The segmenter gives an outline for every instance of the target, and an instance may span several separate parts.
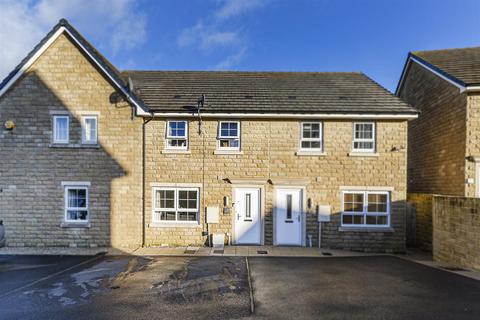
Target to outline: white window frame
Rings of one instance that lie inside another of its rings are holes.
[[[319,121],[309,121],[307,122],[301,122],[300,125],[300,133],[299,150],[302,151],[315,151],[322,152],[323,150],[323,123]],[[319,138],[304,138],[303,135],[303,128],[305,124],[318,124],[319,126]],[[302,142],[305,142],[303,141],[310,142],[320,142],[320,147],[318,148],[306,148],[302,147]]]
[[[88,223],[90,219],[89,204],[89,185],[85,184],[80,185],[78,184],[64,184],[64,221],[70,223]],[[68,191],[72,189],[77,190],[85,190],[86,192],[86,207],[69,207],[68,204]],[[76,220],[68,219],[68,211],[70,210],[87,211],[87,219],[85,220]]]
[[[168,120],[167,122],[166,129],[165,138],[166,136],[165,145],[165,149],[174,150],[188,150],[189,144],[189,135],[188,133],[189,129],[188,122],[187,120]],[[185,124],[185,136],[172,136],[169,134],[170,124],[172,122],[184,122]],[[178,147],[176,146],[171,146],[169,142],[171,141],[169,140],[182,140],[180,139],[184,139],[186,140],[186,144],[187,145]]]
[[[96,115],[84,115],[81,120],[82,120],[81,126],[82,140],[82,144],[94,144],[92,145],[98,144],[98,116]],[[94,119],[96,124],[95,133],[95,139],[90,141],[87,141],[86,138],[86,120],[89,119]]]
[[[195,224],[195,225],[199,224],[200,212],[199,205],[200,207],[200,189],[197,187],[152,187],[152,223],[159,224]],[[196,208],[192,209],[182,209],[178,208],[178,197],[179,191],[197,191],[196,205],[197,204]],[[170,208],[156,207],[156,196],[157,192],[163,190],[174,191],[174,208]],[[178,220],[178,211],[187,212],[196,212],[196,220],[190,221]],[[159,219],[162,211],[175,211],[175,220],[163,220]]]
[[[241,146],[241,125],[240,121],[231,121],[223,120],[218,122],[217,137],[217,150],[238,151],[240,150]],[[221,127],[223,123],[236,123],[237,125],[237,136],[222,136],[221,131]],[[236,147],[222,147],[220,141],[223,140],[227,140],[225,139],[232,140],[238,140],[238,146]]]
[[[53,143],[60,144],[68,144],[69,142],[70,121],[70,117],[67,115],[54,115],[53,118],[53,135],[52,139]],[[60,140],[56,139],[57,133],[56,135],[57,129],[57,119],[61,119],[62,118],[66,118],[67,120],[67,130],[66,139],[64,140]]]
[[[374,228],[383,228],[390,227],[391,214],[390,191],[369,191],[349,190],[345,190],[341,192],[341,227],[351,227]],[[379,212],[368,212],[368,194],[381,194],[387,196],[387,213]],[[362,212],[345,212],[344,205],[344,198],[345,194],[363,194],[364,199],[363,204],[363,208]],[[365,218],[363,219],[364,223],[362,224],[343,224],[343,215],[363,216]],[[367,224],[367,216],[386,216],[387,223],[382,225],[377,225]]]
[[[371,121],[365,121],[363,122],[353,122],[352,133],[352,151],[360,153],[374,153],[376,149],[376,123]],[[372,138],[368,139],[362,138],[357,138],[355,137],[356,129],[356,125],[362,125],[360,124],[365,124],[372,125]],[[367,149],[359,148],[355,148],[355,142],[372,142],[372,148]]]

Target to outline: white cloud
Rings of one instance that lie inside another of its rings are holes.
[[[247,48],[245,47],[243,48],[242,48],[237,52],[233,54],[228,56],[222,61],[216,64],[213,68],[216,70],[226,70],[230,69],[234,66],[241,62],[241,61],[245,55]]]
[[[215,64],[214,68],[223,70],[228,69],[240,63],[248,50],[248,38],[240,28],[233,30],[226,26],[227,21],[252,11],[265,5],[267,0],[218,0],[219,7],[205,18],[198,20],[196,24],[190,27],[183,29],[177,39],[177,45],[182,48],[189,47],[193,47],[201,50],[205,53],[213,52],[215,48],[220,47],[224,49],[230,49],[231,53],[226,56],[223,60]]]
[[[184,29],[181,33],[177,40],[177,44],[181,47],[193,46],[197,46],[203,50],[207,50],[216,46],[225,46],[234,44],[239,42],[239,36],[237,32],[225,31],[220,31],[211,26],[205,26],[202,22],[198,22],[195,26],[188,28]]]
[[[215,12],[215,17],[220,20],[228,19],[228,18],[242,14],[262,6],[265,4],[265,0],[226,0],[221,8]]]
[[[88,38],[102,44],[100,51],[109,50],[109,53],[115,55],[119,50],[132,48],[143,43],[146,36],[146,19],[144,14],[137,9],[134,0],[118,0],[114,1],[106,0],[41,0],[34,2],[27,0],[0,0],[0,62],[0,78],[2,78],[17,65],[40,40],[61,18],[67,18],[83,34],[88,34]]]

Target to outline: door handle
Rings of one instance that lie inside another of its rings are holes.
[[[301,220],[300,214],[298,214],[297,218],[299,223]]]
[[[241,215],[239,214],[237,214],[237,220],[240,220]]]

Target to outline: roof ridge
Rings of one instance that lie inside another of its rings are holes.
[[[447,51],[461,50],[474,49],[480,49],[480,46],[471,46],[467,47],[463,47],[451,48],[438,49],[426,50],[422,50],[410,51],[410,53],[415,54],[415,55],[419,53],[426,52],[430,52]]]
[[[145,70],[139,69],[137,70],[121,70],[120,73],[137,72],[143,72],[147,73],[154,72],[177,73],[244,73],[259,74],[263,73],[278,74],[355,74],[360,75],[364,73],[360,71],[337,71],[339,72],[333,71],[266,71],[262,70],[258,71],[252,70],[245,71],[239,70]]]

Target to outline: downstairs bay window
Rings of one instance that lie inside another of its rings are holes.
[[[198,223],[199,213],[199,188],[180,188],[162,187],[153,189],[153,209],[152,222],[173,222]]]
[[[345,227],[388,227],[390,223],[390,193],[382,191],[342,191],[342,205],[341,224]]]

